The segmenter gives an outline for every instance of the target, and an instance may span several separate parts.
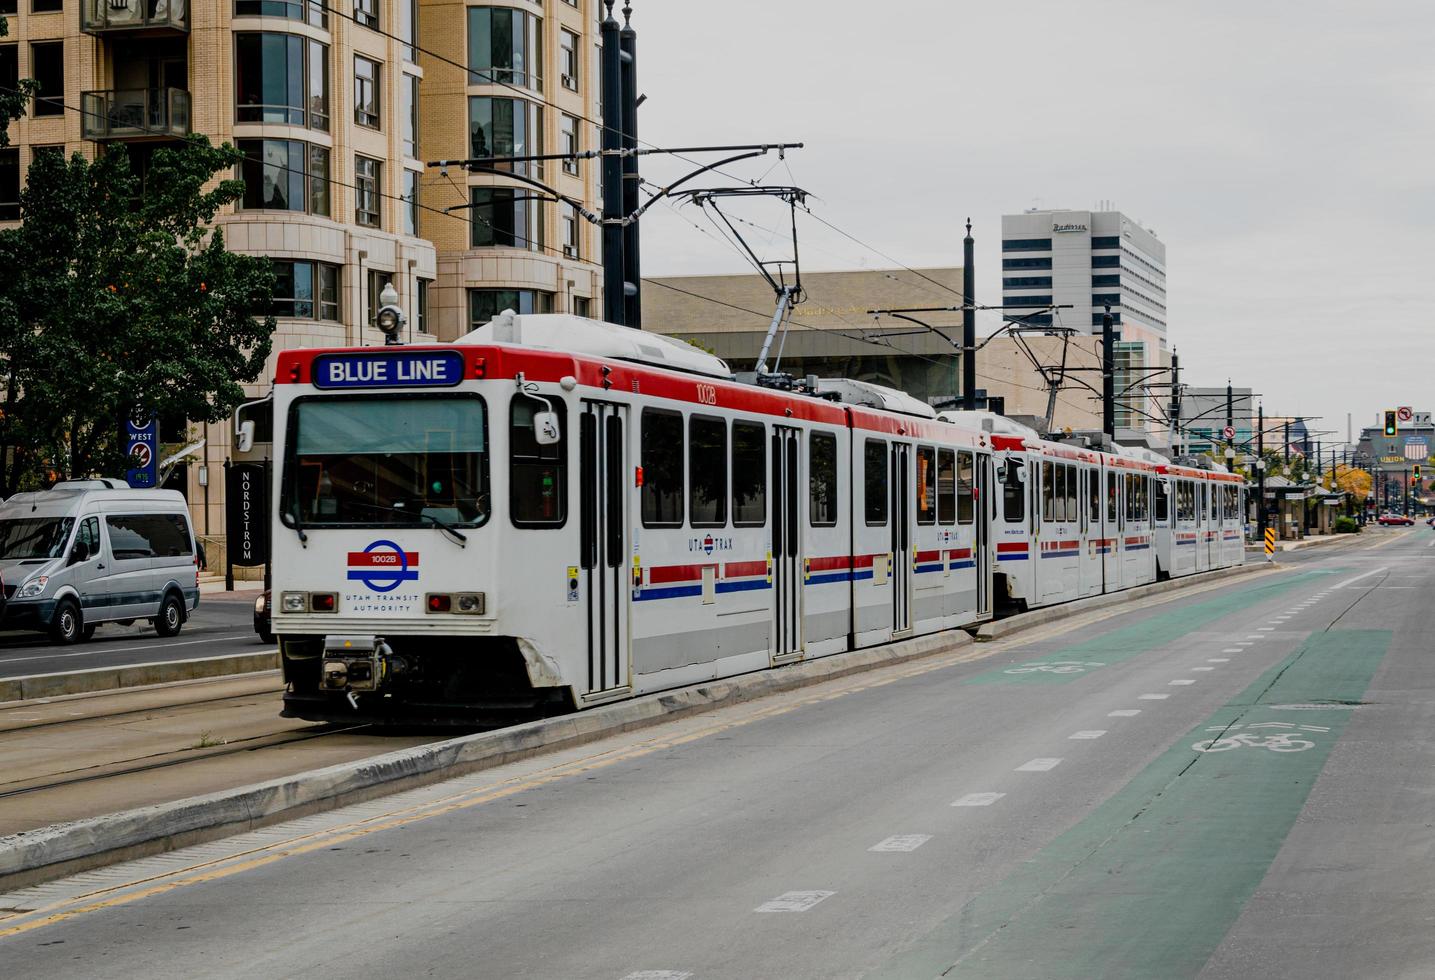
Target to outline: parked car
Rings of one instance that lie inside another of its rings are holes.
[[[175,491],[131,488],[121,479],[61,481],[48,490],[15,494],[0,507],[0,575],[4,601],[0,629],[46,631],[55,644],[69,644],[90,638],[102,621],[126,624],[145,618],[162,638],[177,635],[200,599],[197,558],[185,497]]]
[[[253,608],[253,621],[254,629],[263,644],[275,644],[276,638],[272,630],[272,619],[269,605],[271,596],[270,590],[264,590],[255,600]]]
[[[1411,526],[1415,523],[1413,518],[1407,515],[1390,513],[1380,515],[1377,519],[1379,524],[1389,526]]]

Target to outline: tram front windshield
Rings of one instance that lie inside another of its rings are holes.
[[[414,397],[402,398],[354,398],[305,400],[295,405],[291,420],[283,506],[284,521],[292,526],[418,526],[435,524],[472,527],[486,522],[490,507],[485,416],[483,399],[475,396]]]

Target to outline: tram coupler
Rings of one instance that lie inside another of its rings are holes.
[[[395,655],[382,637],[371,635],[330,635],[325,637],[320,680],[321,689],[329,691],[357,692],[379,690],[390,680],[406,672],[408,665],[404,659]]]

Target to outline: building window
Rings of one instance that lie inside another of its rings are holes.
[[[1052,304],[1054,298],[1050,295],[1014,295],[1005,297],[1006,305],[1011,306],[1012,304],[1019,303],[1030,308],[1035,308],[1048,306]]]
[[[39,89],[32,107],[32,116],[39,117],[61,115],[64,111],[64,42],[31,44],[31,69],[34,80],[38,83]]]
[[[236,141],[238,148],[245,158],[240,167],[240,176],[246,185],[241,207],[247,210],[282,210],[304,212],[326,216],[330,215],[329,168],[329,150],[325,147],[287,140],[241,140]]]
[[[235,0],[235,16],[261,16],[281,18],[303,22],[326,29],[328,28],[328,16],[324,4],[319,0]]]
[[[1106,255],[1104,256],[1093,256],[1091,260],[1091,266],[1094,268],[1118,268],[1120,265],[1120,255]]]
[[[536,191],[525,188],[490,187],[470,188],[471,200],[471,247],[509,247],[541,251],[544,243],[541,202]]]
[[[419,0],[397,0],[399,11],[399,21],[398,38],[405,45],[401,50],[401,56],[405,62],[417,63],[415,44],[418,33],[419,11]]]
[[[378,160],[361,156],[355,156],[355,220],[358,225],[377,228],[381,227],[380,189],[382,164]]]
[[[573,206],[565,202],[559,206],[562,225],[562,249],[565,257],[576,259],[580,257],[580,237],[578,213]]]
[[[468,12],[468,50],[469,84],[509,84],[542,91],[542,20],[528,12],[499,7],[469,7]]]
[[[360,24],[377,29],[379,25],[378,6],[380,0],[354,0],[354,20]]]
[[[354,94],[355,120],[359,125],[376,129],[380,128],[380,115],[381,67],[379,63],[364,57],[356,55],[354,59]]]
[[[469,115],[471,156],[475,158],[541,155],[544,151],[542,107],[521,99],[476,96],[469,99]],[[543,178],[543,166],[536,162],[512,163],[498,162],[494,168],[526,176]]]
[[[403,154],[414,159],[419,156],[418,143],[419,121],[419,77],[404,73],[401,77],[402,113],[402,130]]]
[[[1052,269],[1052,261],[1051,257],[1041,257],[1037,258],[1003,258],[1002,263],[1003,270],[1016,269]]]
[[[362,323],[373,326],[374,318],[381,305],[379,301],[383,288],[393,280],[393,273],[378,269],[369,269],[366,278],[365,315]]]
[[[329,96],[328,47],[315,41],[280,33],[243,33],[235,35],[237,100],[236,121],[289,124],[327,131],[329,127]]]
[[[1008,289],[1031,288],[1051,288],[1053,279],[1049,276],[1027,276],[1025,277],[1008,277],[1003,279],[1003,288]]]
[[[586,297],[576,296],[572,298],[572,311],[574,315],[581,317],[587,318],[591,316],[591,297]]]
[[[8,15],[12,16],[18,14],[18,0],[0,0],[0,16]]]
[[[574,117],[565,113],[560,115],[560,145],[559,152],[566,154],[576,154],[580,152],[578,120]],[[579,162],[576,156],[563,159],[562,168],[564,173],[577,176],[579,172]]]
[[[579,61],[578,52],[579,36],[563,28],[560,32],[560,52],[559,65],[563,87],[575,92],[579,90]]]
[[[340,270],[339,266],[318,262],[275,259],[271,263],[276,276],[272,311],[274,316],[281,317],[339,321]]]
[[[1104,311],[1092,314],[1092,326],[1103,326]],[[1119,312],[1112,313],[1113,325],[1120,326],[1122,322],[1122,318]]]
[[[415,313],[415,329],[420,333],[429,333],[428,324],[428,296],[431,280],[420,278],[416,280]]]
[[[1047,238],[1027,239],[1003,240],[1002,245],[1003,252],[1020,251],[1049,251],[1052,247],[1052,239]]]
[[[553,294],[536,290],[475,288],[468,290],[470,330],[487,323],[503,311],[510,310],[522,315],[541,313],[551,313],[553,309]]]
[[[32,0],[31,7],[31,13],[37,13],[60,12],[63,10],[63,0]]]
[[[18,61],[18,44],[0,44],[0,85],[6,89],[12,91],[18,87],[19,78]],[[3,8],[0,8],[0,14],[3,14]]]
[[[403,178],[404,183],[403,196],[404,233],[416,237],[418,233],[419,191],[419,172],[412,170],[404,169]]]
[[[1095,237],[1091,238],[1091,249],[1114,249],[1120,247],[1120,236],[1109,236]]]
[[[1092,278],[1092,287],[1120,286],[1120,274],[1113,275],[1094,275]]]
[[[1093,306],[1100,307],[1104,305],[1121,306],[1121,293],[1114,293],[1112,294],[1093,294],[1091,298]]]
[[[11,221],[20,219],[20,169],[18,148],[0,149],[0,221]]]

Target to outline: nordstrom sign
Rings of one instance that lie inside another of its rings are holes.
[[[1088,226],[1084,223],[1054,223],[1052,227],[1053,233],[1084,233],[1088,231]]]

